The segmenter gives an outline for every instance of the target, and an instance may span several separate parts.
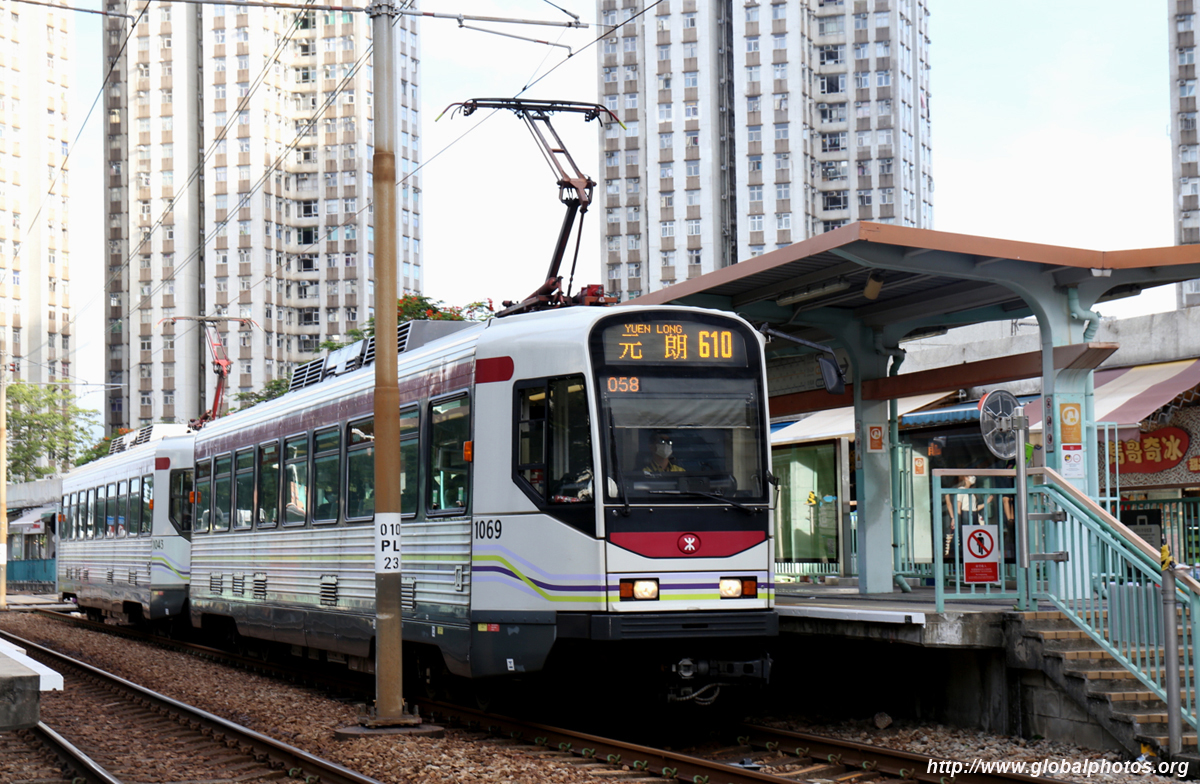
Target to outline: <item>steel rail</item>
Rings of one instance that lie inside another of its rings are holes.
[[[33,612],[60,622],[110,635],[152,644],[165,649],[225,664],[283,680],[293,682],[297,681],[338,692],[363,692],[365,696],[371,693],[369,688],[348,678],[338,678],[318,673],[300,666],[289,666],[196,643],[165,637],[133,627],[113,625],[53,610],[35,609]],[[361,675],[365,678],[367,674],[348,671]]]
[[[247,747],[254,753],[282,763],[289,775],[300,775],[302,780],[318,780],[327,784],[383,784],[377,780],[352,771],[344,767],[190,705],[183,703],[45,647],[7,632],[0,632],[0,636],[25,647],[27,653],[36,652],[66,666],[74,668],[94,677],[120,686],[157,707],[184,716],[189,724],[208,729],[216,739],[232,740],[239,745]]]
[[[706,759],[583,733],[476,711],[460,706],[417,698],[413,702],[420,706],[423,715],[459,721],[471,729],[480,729],[494,734],[613,765],[628,766],[632,770],[692,784],[698,782],[745,784],[752,782],[793,782],[793,779],[768,774]]]
[[[868,767],[898,778],[941,784],[952,781],[956,784],[995,784],[999,782],[1020,782],[1024,784],[1043,784],[1056,779],[1005,772],[969,772],[967,763],[963,763],[963,770],[956,775],[929,770],[930,762],[953,763],[961,761],[947,757],[931,756],[835,738],[754,725],[746,724],[737,741],[742,745],[822,760],[858,768]]]
[[[68,767],[75,776],[70,780],[84,784],[124,784],[116,778],[77,747],[40,720],[37,725],[30,730],[36,739]]]
[[[444,717],[504,737],[614,764],[692,783],[707,776],[711,782],[780,782],[794,779],[658,749],[478,711],[458,705],[418,698],[409,701],[421,707],[423,715]],[[745,723],[737,740],[740,745],[866,770],[874,770],[889,777],[936,784],[994,784],[1001,782],[1028,784],[1045,784],[1056,779],[1004,772],[970,772],[965,768],[956,776],[929,770],[929,762],[958,763],[954,758],[925,755],[829,737]],[[46,610],[38,612],[82,626],[147,641],[195,654],[224,659],[234,664],[288,677],[311,677],[258,660],[194,644],[161,638],[124,627],[117,627]],[[338,682],[342,689],[349,684]]]
[[[768,773],[772,767],[787,764],[788,760],[763,762],[759,771],[717,761],[491,714],[431,700],[415,700],[425,715],[458,721],[470,728],[614,765],[627,765],[633,770],[689,783],[702,782],[740,784],[751,782],[795,782],[793,775]],[[954,763],[952,758],[934,757],[821,736],[745,724],[737,743],[743,746],[784,754],[794,754],[796,758],[846,767],[848,773],[857,770],[899,780],[929,782],[933,784],[989,784],[1006,783],[1043,784],[1056,779],[1009,773],[969,773],[964,770],[955,776],[929,771],[929,762]]]

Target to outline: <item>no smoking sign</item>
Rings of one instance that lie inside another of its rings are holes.
[[[962,527],[964,570],[964,583],[998,583],[1000,579],[1000,549],[998,545],[998,525],[978,525]]]

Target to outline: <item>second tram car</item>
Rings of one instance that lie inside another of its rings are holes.
[[[189,582],[191,519],[191,480],[194,436],[186,425],[155,425],[117,438],[108,456],[73,470],[64,477],[56,568],[62,598],[75,601],[92,616],[109,615],[129,620],[156,620],[180,615],[186,605]]]

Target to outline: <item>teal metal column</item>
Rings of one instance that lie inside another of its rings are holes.
[[[893,588],[892,487],[892,466],[888,401],[863,400],[862,382],[887,377],[890,356],[895,351],[884,348],[880,333],[848,315],[823,311],[806,313],[804,321],[827,331],[846,350],[851,366],[855,407],[855,465],[859,593],[891,593]],[[870,432],[872,427],[879,428],[878,451],[870,449]]]
[[[1057,369],[1054,364],[1054,347],[1087,342],[1093,339],[1099,325],[1099,314],[1086,309],[1092,303],[1083,304],[1077,288],[1062,289],[1048,288],[1035,293],[1036,302],[1031,303],[1038,319],[1041,334],[1043,374],[1042,391],[1043,446],[1046,465],[1061,474],[1091,497],[1098,496],[1097,445],[1095,435],[1093,388],[1093,371],[1089,369]]]
[[[864,400],[862,393],[863,381],[887,377],[890,354],[878,344],[877,333],[855,324],[857,340],[844,342],[853,364],[856,444],[855,456],[858,540],[859,592],[865,594],[893,592],[893,567],[892,472],[890,406],[887,400]]]
[[[859,586],[860,593],[891,593],[893,588],[893,573],[892,542],[890,429],[888,423],[889,405],[887,401],[862,400],[861,381],[856,377],[854,386],[855,410],[858,544]],[[878,451],[871,451],[871,430],[878,427]]]

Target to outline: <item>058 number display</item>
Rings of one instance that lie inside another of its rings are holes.
[[[607,388],[609,392],[638,392],[640,389],[640,381],[638,377],[634,376],[626,377],[622,376],[618,377],[614,376],[607,379]]]

